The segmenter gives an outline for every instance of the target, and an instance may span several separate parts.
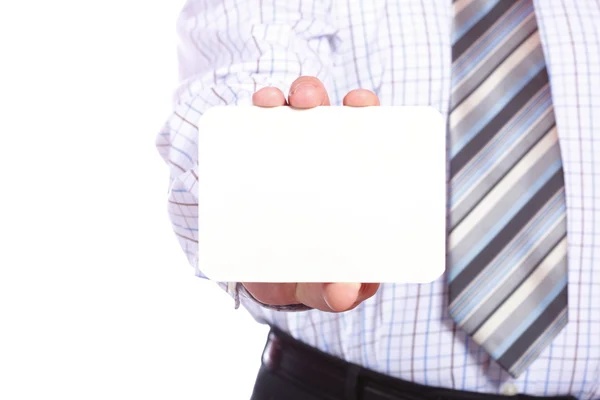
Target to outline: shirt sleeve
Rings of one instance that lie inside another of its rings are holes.
[[[167,210],[175,234],[197,276],[210,280],[198,267],[197,172],[197,153],[198,121],[209,107],[220,105],[251,105],[253,93],[266,86],[278,87],[286,95],[293,81],[301,76],[314,76],[320,79],[327,89],[330,79],[331,61],[338,39],[331,15],[331,0],[188,0],[179,16],[177,30],[179,40],[178,51],[180,84],[174,92],[173,110],[156,139],[157,149],[170,170]],[[238,282],[217,282],[235,299],[236,309],[240,303],[240,296],[255,301]],[[281,310],[294,310],[303,308],[287,306]]]

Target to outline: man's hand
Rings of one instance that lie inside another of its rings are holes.
[[[277,305],[302,304],[319,310],[331,312],[341,312],[353,309],[363,301],[374,295],[379,288],[379,284],[341,283],[243,283],[246,289],[260,302],[271,305]],[[270,87],[261,89],[253,95],[253,105],[263,107],[290,106],[296,108],[304,109],[330,105],[329,97],[322,83],[314,77],[301,77],[292,84],[288,98],[278,89]],[[375,94],[367,90],[358,90],[350,91],[342,101],[345,106],[359,107],[380,105],[379,100]]]

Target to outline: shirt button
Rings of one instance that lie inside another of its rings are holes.
[[[518,392],[517,388],[514,384],[510,383],[506,383],[502,388],[502,395],[513,396],[519,393]]]

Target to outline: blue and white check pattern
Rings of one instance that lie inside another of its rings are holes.
[[[448,315],[445,276],[430,284],[416,285],[384,284],[375,296],[350,313],[333,314],[318,312],[277,312],[261,306],[241,295],[240,300],[257,320],[276,324],[299,339],[332,354],[383,373],[424,384],[500,394],[509,382],[521,393],[544,395],[571,393],[581,399],[600,399],[600,189],[600,99],[600,0],[534,0],[535,10],[550,79],[566,182],[569,268],[569,323],[556,339],[518,379],[511,378],[488,355],[454,324]],[[181,83],[175,95],[175,109],[157,138],[157,147],[170,168],[169,214],[176,234],[192,266],[197,270],[196,165],[196,123],[206,109],[215,105],[250,105],[252,93],[265,86],[277,86],[287,93],[290,84],[300,75],[317,75],[326,85],[333,105],[339,104],[348,91],[359,87],[375,91],[383,105],[433,105],[447,117],[450,100],[453,7],[464,6],[469,0],[444,1],[410,0],[380,1],[364,0],[189,0],[179,19]],[[237,298],[236,285],[220,284]]]

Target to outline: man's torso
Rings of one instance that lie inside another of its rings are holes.
[[[600,1],[536,0],[534,4],[549,73],[565,173],[568,217],[569,305],[569,324],[520,379],[513,380],[494,363],[485,352],[453,324],[447,313],[447,293],[444,276],[431,284],[413,285],[384,284],[376,295],[351,312],[340,314],[330,314],[318,312],[286,313],[268,311],[245,303],[257,319],[276,324],[297,338],[327,352],[383,373],[424,384],[487,392],[501,392],[506,383],[514,383],[518,391],[534,394],[572,393],[582,398],[600,398],[600,214],[600,176],[600,26]],[[340,104],[345,94],[352,89],[363,88],[375,91],[383,105],[429,105],[439,109],[447,118],[451,85],[452,1],[360,1],[333,1],[331,11],[338,29],[333,56],[332,79],[326,83],[333,104]]]

